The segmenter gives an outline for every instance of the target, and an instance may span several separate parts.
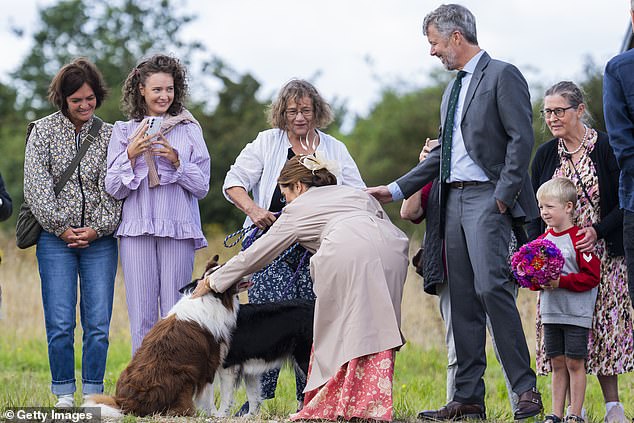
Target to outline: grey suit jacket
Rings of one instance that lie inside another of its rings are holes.
[[[534,143],[532,124],[532,111],[528,86],[520,71],[513,65],[493,59],[485,52],[478,62],[468,88],[462,114],[461,128],[466,149],[470,157],[485,173],[495,185],[494,197],[508,206],[511,214],[515,218],[523,218],[527,221],[538,217],[539,213],[528,173],[529,164]],[[409,197],[439,174],[440,158],[440,147],[431,152],[427,159],[422,162],[396,181],[405,196]],[[449,84],[443,95],[441,106],[441,123],[443,127],[447,109],[448,98],[453,84]]]

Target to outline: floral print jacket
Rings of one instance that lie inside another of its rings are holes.
[[[59,180],[84,141],[93,123],[93,119],[84,124],[78,137],[76,136],[74,124],[59,111],[34,122],[27,140],[24,169],[24,197],[36,218],[45,230],[58,236],[70,227],[89,227],[95,230],[99,236],[112,234],[120,223],[122,202],[113,198],[106,192],[104,182],[107,168],[106,161],[107,150],[113,125],[104,123],[95,142],[89,148],[74,172],[58,196],[54,195],[54,186]]]

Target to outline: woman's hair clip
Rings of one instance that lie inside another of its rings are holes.
[[[317,170],[324,169],[331,173],[339,179],[340,170],[338,162],[334,160],[328,160],[322,152],[317,151],[312,155],[305,155],[300,157],[299,162],[305,167],[312,172],[313,176]]]

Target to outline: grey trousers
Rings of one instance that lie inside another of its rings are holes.
[[[518,395],[536,386],[536,376],[530,365],[530,357],[514,295],[514,282],[509,280],[507,258],[511,232],[511,216],[499,213],[494,196],[494,184],[488,183],[468,186],[462,189],[450,188],[447,196],[445,230],[445,250],[450,297],[452,325],[457,362],[455,381],[456,390],[453,399],[463,403],[484,405],[485,389],[483,377],[486,367],[486,338],[487,316],[490,320],[490,328],[494,339],[505,341],[497,343],[499,358],[514,392]]]
[[[436,290],[439,297],[439,305],[441,315],[445,324],[445,336],[447,352],[446,398],[447,403],[453,399],[456,390],[455,385],[455,378],[457,370],[457,360],[453,332],[451,316],[451,307],[448,284],[444,283],[436,286]],[[513,390],[505,370],[502,366],[502,371],[506,386],[510,406],[514,413],[517,409],[519,397]],[[491,329],[490,320],[487,316],[487,328],[491,337],[494,350],[497,360],[501,363],[496,342]],[[514,294],[517,295],[517,286]]]

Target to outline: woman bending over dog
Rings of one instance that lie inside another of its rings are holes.
[[[243,227],[253,224],[262,230],[268,229],[276,219],[276,215],[285,205],[277,180],[286,161],[295,155],[312,154],[317,151],[332,160],[339,160],[341,167],[341,177],[337,183],[363,189],[365,185],[357,168],[344,143],[321,131],[334,120],[332,109],[315,87],[305,80],[293,79],[282,87],[277,97],[268,107],[268,119],[271,129],[260,132],[256,138],[245,146],[228,172],[223,185],[223,192],[226,198],[247,215]],[[276,260],[253,275],[254,286],[248,293],[249,303],[273,303],[298,298],[314,300],[313,283],[310,276],[308,255],[304,249],[295,245],[282,253],[284,260]],[[261,395],[264,400],[274,398],[280,368],[275,368],[264,373],[261,382]],[[302,372],[296,372],[296,394],[301,408],[306,380]],[[245,403],[237,415],[244,415],[251,408]],[[279,282],[289,280],[295,281],[285,285]]]
[[[317,155],[296,156],[286,162],[277,181],[288,204],[266,234],[230,260],[218,271],[198,284],[193,296],[201,296],[211,291],[222,292],[242,277],[263,267],[290,246],[297,242],[311,253],[310,270],[316,296],[313,352],[307,381],[304,408],[290,418],[294,420],[317,419],[332,420],[358,418],[390,421],[392,417],[392,382],[395,352],[404,342],[400,329],[402,293],[408,267],[408,238],[392,224],[378,202],[368,194],[355,188],[336,185],[336,162],[327,162],[318,151]]]

